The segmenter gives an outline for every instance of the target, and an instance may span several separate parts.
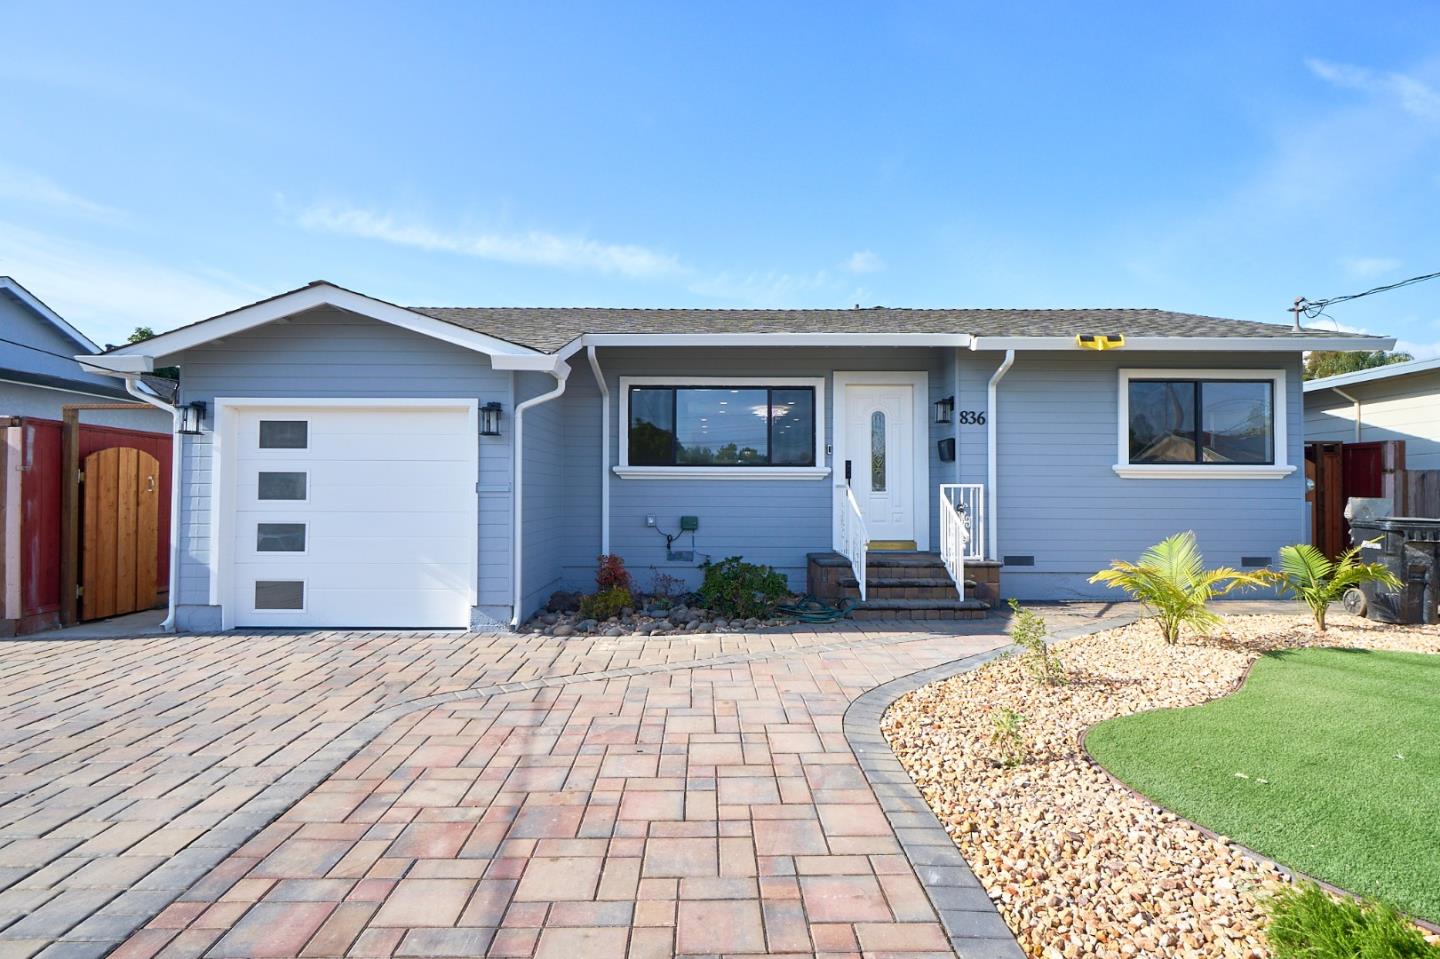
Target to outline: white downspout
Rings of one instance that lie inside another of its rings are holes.
[[[176,610],[179,574],[179,546],[181,538],[180,518],[181,485],[183,448],[180,430],[182,413],[178,407],[164,402],[157,397],[138,389],[135,375],[125,375],[124,384],[127,392],[142,401],[172,414],[172,457],[169,577],[167,608],[167,616],[160,626],[167,632],[175,631]]]
[[[514,424],[515,435],[513,451],[513,549],[512,564],[514,587],[511,627],[520,626],[520,613],[523,597],[523,564],[522,560],[523,530],[523,418],[525,411],[556,398],[565,392],[567,380],[571,370],[567,364],[560,361],[550,373],[557,380],[557,386],[549,392],[521,402],[515,407]]]
[[[590,345],[587,349],[588,360],[602,398],[601,408],[602,418],[600,441],[601,445],[601,555],[610,555],[610,513],[609,420],[610,398],[608,387],[598,361],[595,347]]]
[[[988,505],[988,558],[992,561],[998,561],[998,439],[998,385],[1015,360],[1015,349],[1008,349],[1000,365],[990,379],[987,388],[987,481]]]
[[[1332,386],[1330,389],[1353,404],[1354,412],[1354,431],[1355,437],[1354,442],[1358,443],[1362,441],[1362,407],[1360,399],[1352,395],[1337,387]]]

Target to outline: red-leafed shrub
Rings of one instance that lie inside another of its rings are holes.
[[[633,583],[629,571],[625,568],[623,559],[618,555],[600,555],[596,579],[597,588],[601,591],[605,591],[618,587],[628,591],[633,590]]]

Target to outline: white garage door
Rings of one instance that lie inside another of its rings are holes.
[[[232,520],[228,525],[231,595],[227,619],[236,626],[292,626],[430,628],[467,627],[475,600],[477,435],[473,406],[381,406],[369,407],[241,407],[228,418]]]

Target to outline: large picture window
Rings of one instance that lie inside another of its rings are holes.
[[[810,386],[714,385],[634,385],[628,389],[628,466],[677,467],[812,467],[816,465],[816,389]]]
[[[1145,379],[1133,376],[1128,382],[1129,463],[1133,465],[1271,465],[1275,463],[1275,382],[1270,379]]]

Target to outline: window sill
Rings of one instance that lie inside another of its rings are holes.
[[[829,467],[684,467],[659,466],[614,466],[613,473],[623,479],[665,479],[712,480],[716,479],[735,480],[749,479],[782,480],[813,480],[828,476],[831,471]]]
[[[1111,467],[1120,478],[1135,479],[1281,479],[1295,472],[1296,467],[1288,465],[1239,465],[1223,466],[1219,465],[1151,464],[1136,465],[1118,464]]]

